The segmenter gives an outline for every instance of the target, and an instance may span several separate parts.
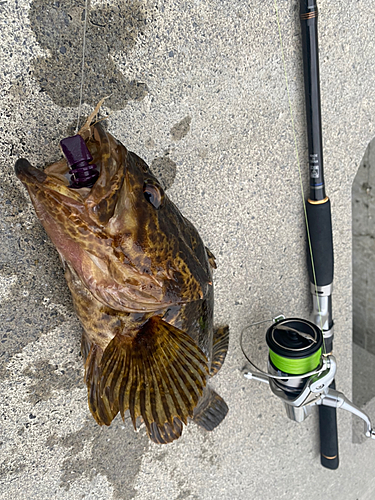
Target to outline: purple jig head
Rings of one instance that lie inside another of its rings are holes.
[[[71,177],[69,188],[78,189],[84,187],[91,188],[95,183],[99,175],[96,164],[88,164],[93,159],[83,139],[80,135],[71,136],[59,141],[64,155],[70,168],[69,173]]]

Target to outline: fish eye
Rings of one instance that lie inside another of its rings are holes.
[[[143,188],[144,195],[147,201],[156,209],[157,209],[161,206],[163,199],[164,194],[162,188],[151,181],[146,181]]]

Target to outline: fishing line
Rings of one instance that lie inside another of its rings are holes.
[[[283,63],[284,75],[288,99],[290,115],[291,119],[294,143],[295,153],[298,168],[301,193],[306,228],[309,251],[311,262],[316,297],[318,306],[321,330],[323,331],[322,317],[320,307],[320,302],[318,292],[312,248],[305,200],[300,162],[296,135],[294,118],[291,101],[289,87],[286,65],[283,42],[280,21],[277,0],[274,0],[274,5],[276,14],[282,58]],[[323,352],[326,354],[325,342],[323,342]]]
[[[83,35],[82,56],[81,80],[80,87],[80,93],[78,111],[77,121],[77,125],[75,130],[75,134],[77,134],[79,129],[79,123],[81,114],[81,110],[83,97],[84,72],[85,59],[86,43],[87,20],[88,16],[88,11],[89,5],[88,0],[85,0],[84,19]]]

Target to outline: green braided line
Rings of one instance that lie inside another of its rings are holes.
[[[274,366],[279,370],[285,373],[292,375],[302,375],[311,371],[319,367],[322,349],[320,348],[317,352],[305,358],[286,358],[279,355],[275,353],[271,350],[269,350],[270,359]]]

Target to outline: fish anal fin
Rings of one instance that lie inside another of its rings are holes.
[[[217,427],[224,419],[228,412],[228,407],[224,400],[212,389],[208,387],[206,387],[204,396],[194,411],[193,421],[198,425],[209,431],[211,431]]]
[[[139,416],[144,422],[150,439],[158,443],[168,443],[178,438],[182,431],[182,422],[186,422],[188,417],[192,417],[194,409],[202,395],[208,375],[207,359],[194,340],[182,331],[165,322],[157,315],[147,321],[133,337],[119,333],[113,338],[106,348],[100,363],[101,369],[100,394],[107,412],[118,409],[123,417],[128,409],[134,426]]]
[[[91,347],[91,343],[85,331],[82,332],[81,341],[81,354],[85,362],[86,362]]]
[[[213,337],[213,350],[211,368],[210,372],[210,376],[214,376],[218,372],[222,366],[225,360],[229,345],[229,327],[228,325],[222,326],[215,329]]]
[[[88,402],[89,408],[93,416],[99,425],[105,425],[109,426],[119,410],[115,411],[115,412],[108,407],[102,399],[100,386],[101,372],[100,363],[102,355],[102,351],[100,347],[95,344],[93,344],[90,349],[85,364],[85,380],[88,390]]]

